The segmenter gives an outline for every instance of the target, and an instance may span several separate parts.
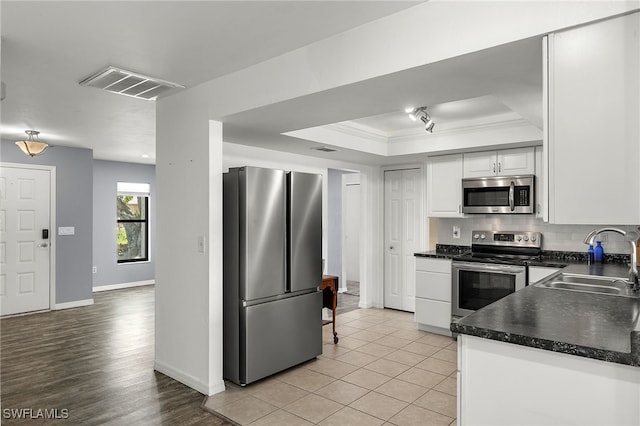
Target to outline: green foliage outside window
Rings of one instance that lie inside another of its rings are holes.
[[[118,221],[117,236],[117,246],[118,262],[144,261],[148,259],[147,243],[148,239],[148,220],[147,215],[148,197],[143,196],[117,195],[117,217]]]

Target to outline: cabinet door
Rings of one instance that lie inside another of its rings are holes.
[[[548,58],[548,79],[549,113],[548,132],[549,154],[549,219],[551,223],[566,224],[640,224],[640,77],[640,12],[549,35]]]
[[[479,152],[465,153],[463,159],[463,174],[464,178],[495,176],[498,170],[496,152],[494,151],[488,151],[484,152]]]
[[[435,327],[439,327],[448,330],[451,322],[451,302],[446,302],[426,299],[416,298],[415,320],[417,323]]]
[[[535,174],[536,178],[535,183],[535,197],[536,217],[541,218],[546,222],[548,221],[547,206],[547,199],[546,180],[543,168],[543,147],[535,147]]]
[[[533,147],[527,147],[527,148],[503,150],[497,152],[497,171],[498,175],[530,175],[535,173],[535,156]]]
[[[451,272],[447,273],[426,272],[422,271],[416,271],[415,275],[416,287],[416,297],[449,302],[451,301]]]
[[[462,179],[462,154],[449,155],[430,157],[427,163],[427,202],[428,216],[433,217],[462,217],[461,201],[462,193],[461,181]]]

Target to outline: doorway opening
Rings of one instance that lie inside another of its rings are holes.
[[[360,173],[347,170],[328,169],[328,255],[324,273],[339,277],[338,314],[360,308],[360,226],[361,222],[360,215]]]

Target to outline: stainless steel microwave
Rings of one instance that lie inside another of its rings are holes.
[[[505,176],[462,179],[462,212],[476,214],[531,214],[535,212],[534,205],[534,192],[535,175],[525,175],[523,176]]]

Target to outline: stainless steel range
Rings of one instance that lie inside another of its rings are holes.
[[[454,321],[496,301],[526,286],[528,279],[528,263],[540,256],[541,250],[542,236],[540,232],[518,231],[472,231],[472,249],[471,253],[454,257],[452,264],[452,316]]]

